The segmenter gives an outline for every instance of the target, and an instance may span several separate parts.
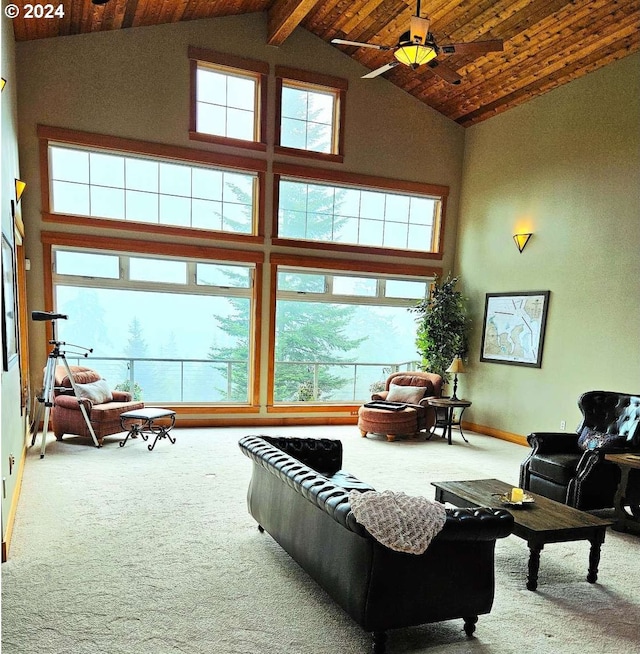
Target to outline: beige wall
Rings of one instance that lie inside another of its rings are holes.
[[[25,206],[27,229],[27,253],[33,265],[28,277],[30,309],[43,309],[43,278],[40,230],[79,231],[77,227],[50,224],[43,225],[40,218],[37,123],[202,149],[212,149],[258,157],[265,156],[188,140],[189,96],[189,65],[186,48],[191,45],[242,55],[277,65],[292,66],[348,79],[345,156],[344,164],[327,166],[346,171],[450,186],[445,239],[446,254],[442,262],[431,262],[447,271],[452,269],[464,146],[464,129],[403,93],[384,79],[362,80],[365,69],[333,47],[300,28],[280,48],[266,46],[266,18],[262,13],[243,16],[180,23],[20,43],[16,45],[18,68],[22,79],[19,98],[21,160],[25,177],[33,187]],[[43,322],[32,328],[31,364],[35,383],[46,357]],[[268,160],[288,161],[286,157],[272,155],[273,120],[270,119]],[[135,238],[140,236],[123,224],[116,236]],[[211,244],[211,239],[182,238],[183,242]],[[273,108],[275,80],[271,78],[269,108]],[[269,196],[267,197],[267,237],[271,222]],[[265,301],[263,324],[266,331],[268,305]],[[298,158],[288,158],[289,162],[314,165]],[[91,233],[114,234],[106,230],[91,229]],[[261,355],[264,368],[267,364],[266,349]],[[407,263],[431,263],[408,258]],[[176,240],[162,235],[158,240]],[[365,254],[353,258],[368,260]],[[263,387],[261,397],[267,398]]]
[[[635,54],[512,110],[467,130],[456,265],[470,303],[474,326],[468,374],[461,379],[462,392],[475,403],[465,416],[470,422],[524,435],[534,430],[559,430],[561,420],[567,420],[567,430],[573,430],[581,418],[575,401],[586,390],[601,389],[640,393],[640,54]],[[551,295],[541,370],[479,361],[485,292],[551,290]],[[511,237],[517,230],[535,233],[523,253],[519,254]]]
[[[9,370],[1,373],[2,399],[0,418],[1,422],[2,476],[2,539],[4,544],[11,516],[17,500],[17,489],[25,445],[25,416],[21,414],[20,368],[15,360]],[[12,26],[11,21],[5,17],[3,11],[1,20],[2,38],[2,77],[8,81],[1,95],[2,109],[1,128],[2,132],[1,149],[2,172],[1,179],[2,219],[2,232],[12,243],[15,238],[13,220],[9,210],[11,198],[15,197],[14,179],[21,177],[18,159],[17,124],[17,84]],[[15,465],[8,466],[10,456],[15,460]]]

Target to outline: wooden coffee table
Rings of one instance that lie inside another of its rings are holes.
[[[545,544],[581,540],[587,540],[591,543],[587,581],[591,583],[596,583],[601,546],[605,539],[606,528],[612,525],[613,521],[607,521],[533,493],[527,493],[535,499],[534,503],[517,508],[506,507],[514,517],[514,525],[513,534],[527,541],[530,552],[528,567],[527,589],[533,591],[537,589],[540,554]],[[436,489],[435,499],[440,502],[447,502],[460,507],[480,507],[505,508],[499,497],[510,492],[512,485],[495,479],[481,479],[483,480],[435,482],[431,483]]]

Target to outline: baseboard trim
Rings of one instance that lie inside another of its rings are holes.
[[[9,512],[7,517],[6,530],[2,537],[2,542],[1,563],[7,562],[14,524],[20,496],[26,459],[26,444],[22,451],[19,464],[16,475],[16,483]]]
[[[499,439],[515,443],[524,446],[529,447],[526,437],[521,435],[474,423],[463,421],[462,425],[465,429],[490,436]]]

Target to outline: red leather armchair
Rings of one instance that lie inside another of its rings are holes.
[[[51,423],[56,439],[60,441],[65,434],[69,434],[92,438],[80,409],[80,402],[84,405],[92,427],[101,446],[105,436],[122,432],[120,421],[120,416],[123,412],[143,408],[145,403],[138,401],[133,401],[130,393],[116,390],[111,391],[112,399],[100,402],[89,399],[79,399],[74,396],[66,368],[62,366],[57,366],[55,373],[54,405],[51,410]],[[100,374],[89,368],[78,366],[69,366],[75,383],[83,386],[93,384],[101,380]]]

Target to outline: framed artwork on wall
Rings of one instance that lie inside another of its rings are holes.
[[[2,327],[3,349],[3,370],[7,371],[17,362],[18,354],[17,321],[16,308],[16,281],[15,262],[13,248],[7,237],[3,234],[2,239]]]
[[[480,361],[541,368],[542,354],[550,291],[527,291],[529,292],[486,293]]]

